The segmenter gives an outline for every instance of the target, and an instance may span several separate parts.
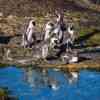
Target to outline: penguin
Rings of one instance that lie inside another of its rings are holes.
[[[30,20],[28,27],[26,31],[27,32],[23,34],[22,39],[22,45],[25,47],[32,47],[33,42],[36,40],[35,34],[34,33],[36,32],[36,28],[35,25],[36,27],[36,22],[34,20]]]

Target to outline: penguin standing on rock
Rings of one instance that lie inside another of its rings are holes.
[[[55,33],[57,35],[60,42],[60,44],[63,40],[64,31],[66,30],[66,27],[63,20],[63,14],[62,14],[58,12],[56,12],[56,17],[57,15],[55,26],[53,33]]]
[[[45,32],[44,41],[45,41],[49,40],[52,34],[52,32],[54,28],[54,23],[51,21],[50,21],[46,23],[45,28]]]
[[[67,52],[72,52],[72,48],[74,44],[75,38],[77,37],[75,36],[75,30],[72,24],[69,24],[67,29],[67,33],[65,37],[66,37],[65,39],[66,49]],[[66,36],[67,36],[67,37]]]
[[[70,35],[69,39],[70,37],[70,42],[73,46],[76,36],[75,35],[75,30],[73,24],[70,24],[68,27],[68,34]]]
[[[32,47],[32,44],[35,42],[36,38],[34,33],[36,32],[36,26],[35,28],[36,24],[34,20],[30,20],[28,27],[26,31],[27,32],[23,34],[22,39],[22,46],[27,47]]]

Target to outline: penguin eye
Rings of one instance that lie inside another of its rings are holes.
[[[75,28],[73,26],[69,29],[73,30]]]
[[[31,23],[35,26],[37,24],[34,22]]]
[[[53,27],[54,26],[53,23],[51,23],[49,24]]]

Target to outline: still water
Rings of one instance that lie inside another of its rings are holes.
[[[68,74],[63,73],[65,72],[57,71],[52,70],[54,69],[49,69],[47,73],[47,71],[43,71],[39,69],[25,68],[19,68],[12,66],[13,67],[9,67],[1,68],[0,71],[0,88],[8,88],[9,92],[10,91],[9,95],[18,97],[18,100],[90,100],[100,100],[100,72],[90,71],[85,70],[79,72],[79,77],[72,82],[70,83],[69,79],[70,79]]]

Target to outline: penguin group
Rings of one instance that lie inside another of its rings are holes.
[[[61,57],[62,61],[66,62],[64,63],[69,63],[78,62],[78,56],[77,54],[79,53],[73,53],[73,49],[72,48],[74,44],[76,38],[75,34],[75,30],[73,24],[70,24],[66,25],[66,23],[64,21],[63,14],[61,13],[55,13],[56,17],[55,22],[51,20],[49,21],[45,24],[44,33],[42,41],[45,44],[41,45],[41,56],[43,59],[47,59],[49,53],[49,49],[51,48],[53,49],[57,49],[60,51],[58,52],[57,52],[56,56],[60,55],[59,56]],[[32,48],[33,45],[37,38],[34,33],[36,33],[36,22],[34,20],[30,20],[29,23],[29,24],[26,31],[22,36],[22,46],[25,48],[30,47],[28,48]]]

